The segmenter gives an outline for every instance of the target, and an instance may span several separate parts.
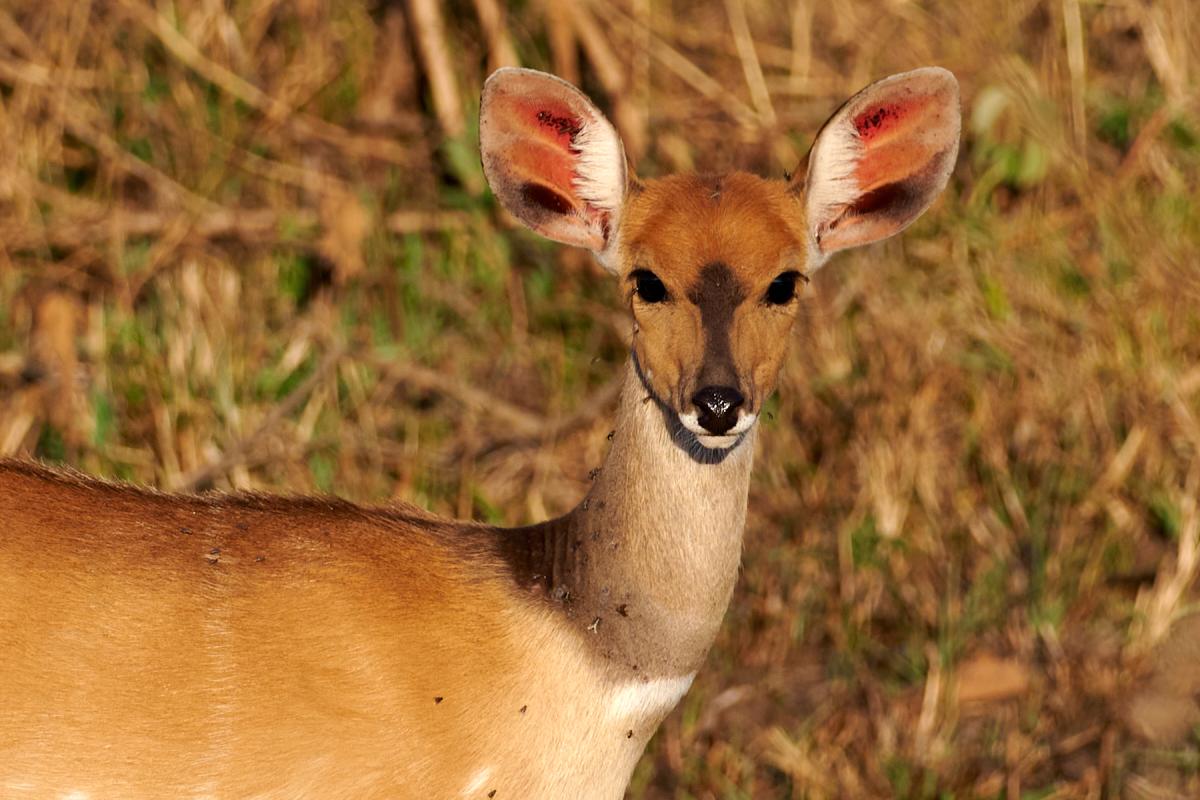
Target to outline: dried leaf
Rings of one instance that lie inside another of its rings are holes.
[[[1003,702],[1020,697],[1028,691],[1030,683],[1028,666],[1016,660],[999,658],[989,653],[979,653],[963,663],[958,669],[955,682],[957,698],[961,704],[978,703],[982,704]]]
[[[1131,698],[1128,709],[1128,723],[1134,733],[1153,744],[1163,746],[1182,742],[1196,725],[1200,724],[1200,705],[1196,702],[1200,694],[1200,614],[1195,614],[1178,621],[1165,636],[1156,656],[1154,669],[1144,687]]]
[[[340,189],[330,189],[322,198],[320,214],[325,231],[318,246],[320,252],[334,267],[334,282],[341,285],[359,275],[365,268],[362,245],[370,226],[370,215],[360,200],[353,193]]]

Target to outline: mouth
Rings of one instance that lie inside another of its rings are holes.
[[[757,421],[757,413],[740,413],[734,426],[722,434],[714,434],[700,424],[698,411],[680,413],[658,397],[642,369],[635,349],[633,355],[633,365],[637,375],[647,393],[647,400],[653,400],[661,411],[674,440],[692,458],[702,463],[720,463],[745,437]]]
[[[678,418],[683,427],[693,435],[701,446],[713,450],[725,450],[734,446],[742,439],[745,432],[751,429],[757,420],[757,415],[752,413],[740,415],[735,425],[723,434],[714,434],[700,425],[697,412],[690,412],[685,414],[679,414]]]

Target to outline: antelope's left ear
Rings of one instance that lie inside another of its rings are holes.
[[[809,154],[807,172],[793,179],[794,188],[805,192],[808,232],[814,267],[835,251],[879,241],[900,231],[922,214],[944,188],[956,161],[961,126],[958,82],[945,68],[928,67],[888,77],[868,86],[848,100],[821,129]]]

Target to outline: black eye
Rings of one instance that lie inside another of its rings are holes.
[[[635,290],[640,299],[648,303],[658,303],[667,299],[667,289],[658,277],[648,270],[638,269],[631,274],[635,282]]]
[[[789,271],[781,274],[772,281],[767,290],[764,298],[765,302],[775,305],[786,305],[794,299],[796,291],[796,283],[798,279],[808,280],[797,271]]]

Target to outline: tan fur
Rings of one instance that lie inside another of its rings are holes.
[[[589,101],[566,83],[528,71],[506,70],[489,79],[481,119],[485,169],[502,202],[532,227],[557,239],[590,246],[619,276],[637,322],[610,453],[587,498],[566,516],[515,531],[441,519],[409,506],[365,508],[336,500],[255,496],[174,497],[18,462],[0,460],[0,797],[147,798],[619,798],[649,737],[690,685],[717,633],[736,580],[756,430],[753,417],[773,389],[798,303],[770,304],[763,297],[780,273],[813,269],[817,247],[799,187],[750,175],[678,176],[627,186],[620,146],[576,139],[608,124]],[[929,156],[942,172],[909,176],[898,159],[885,158],[889,178],[905,182],[899,208],[872,200],[837,211],[849,228],[895,227],[929,204],[947,176],[944,147]],[[736,384],[746,395],[741,428],[728,446],[705,445],[682,423],[701,383],[718,379]],[[667,287],[669,299],[655,304],[635,297],[634,271],[651,270]],[[921,75],[885,82],[886,98],[921,85]],[[888,152],[904,152],[906,135],[899,125]],[[872,103],[871,89],[855,97],[856,112]],[[809,186],[831,198],[845,186]]]
[[[747,411],[756,412],[771,392],[784,353],[797,306],[784,308],[764,306],[760,301],[772,280],[786,270],[806,270],[806,246],[802,199],[790,191],[784,180],[770,181],[750,174],[737,172],[719,176],[676,175],[648,183],[628,199],[621,234],[622,276],[637,268],[649,269],[660,277],[674,297],[683,298],[706,264],[717,262],[727,265],[744,285],[748,299],[736,312],[731,336],[737,372],[747,390]],[[635,301],[632,285],[625,281],[637,327],[634,348],[656,394],[682,412],[697,388],[695,380],[703,361],[704,338],[699,309],[686,302],[646,304]]]
[[[0,563],[0,796],[178,797],[485,798],[620,797],[644,745],[678,697],[615,718],[610,712],[624,689],[692,677],[711,643],[733,589],[753,444],[717,468],[693,463],[670,441],[632,370],[617,421],[614,452],[587,502],[561,521],[600,535],[594,563],[618,555],[605,587],[579,581],[569,602],[557,605],[526,589],[504,552],[509,539],[526,534],[437,519],[411,507],[366,509],[339,501],[248,496],[185,497],[156,494],[10,461],[0,461]],[[637,630],[633,646],[605,645],[624,625]],[[464,796],[481,773],[488,779]],[[691,502],[695,490],[712,502]]]
[[[351,507],[224,500],[207,503],[67,480],[12,465],[0,471],[0,512],[8,531],[0,550],[6,565],[0,598],[0,676],[0,795],[57,796],[77,790],[91,797],[456,797],[478,770],[494,765],[493,779],[476,797],[502,785],[509,797],[562,796],[556,791],[581,788],[525,754],[551,753],[561,732],[599,730],[575,696],[597,681],[582,649],[529,598],[521,597],[496,565],[416,526],[414,517]],[[576,764],[569,774],[571,781],[606,777]],[[634,749],[613,729],[608,749]],[[15,502],[36,495],[37,506]]]

